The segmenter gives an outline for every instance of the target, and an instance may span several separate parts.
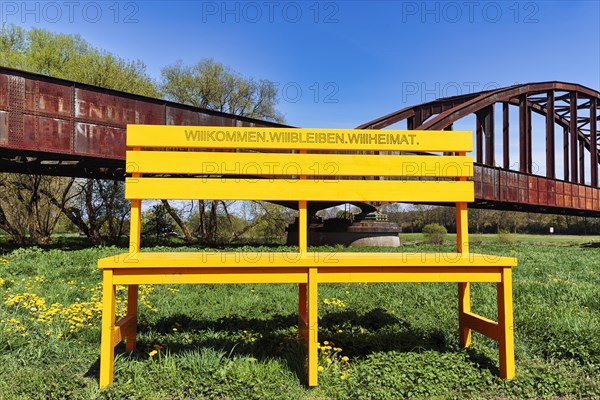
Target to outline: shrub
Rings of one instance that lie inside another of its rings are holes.
[[[435,244],[443,244],[445,240],[447,235],[447,231],[445,227],[435,223],[431,223],[433,224],[428,224],[423,227],[422,232],[424,236],[426,243]]]
[[[516,240],[515,236],[508,231],[506,230],[500,230],[497,235],[497,239],[498,243],[510,245],[515,244]]]

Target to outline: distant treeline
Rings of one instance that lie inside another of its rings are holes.
[[[552,228],[554,234],[560,234],[587,235],[600,234],[600,218],[545,214],[522,212],[478,209],[470,208],[469,213],[469,231],[473,233],[497,233],[504,230],[513,233],[548,234]],[[403,209],[396,207],[391,207],[387,212],[389,220],[399,224],[403,232],[420,232],[425,225],[432,223],[436,223],[446,227],[449,232],[455,232],[456,226],[453,207],[440,207],[416,205]]]

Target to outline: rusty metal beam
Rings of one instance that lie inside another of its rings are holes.
[[[494,109],[494,105],[487,107],[484,116],[485,147],[485,165],[493,166],[495,162],[495,132]]]
[[[506,102],[503,103],[503,165],[505,169],[510,169],[510,133],[509,110],[509,104]]]
[[[546,111],[546,177],[554,179],[556,177],[555,170],[555,140],[554,117],[554,91],[550,90],[547,94]]]
[[[569,159],[570,154],[569,147],[569,130],[567,127],[563,127],[563,165],[564,171],[563,180],[569,182],[570,180],[570,163]]]
[[[527,164],[526,149],[527,141],[526,143],[527,129],[527,106],[526,95],[519,96],[519,172],[527,172]]]
[[[483,163],[483,141],[484,121],[484,117],[482,112],[478,112],[476,115],[476,163]]]
[[[590,141],[592,149],[598,149],[597,126],[597,111],[598,101],[596,98],[592,98],[590,104]],[[591,186],[598,187],[598,151],[591,151],[590,156]]]
[[[580,140],[578,143],[579,153],[578,151],[579,171],[579,183],[583,185],[585,184],[585,149],[584,142]]]
[[[526,138],[527,144],[526,148],[527,150],[527,172],[531,174],[533,171],[533,159],[532,154],[533,152],[532,147],[533,149],[532,143],[533,139],[532,124],[532,108],[529,102],[527,104],[527,117],[526,121],[527,125],[527,134]]]
[[[572,92],[570,96],[570,125],[569,129],[570,133],[570,156],[571,182],[578,182],[578,167],[577,163],[578,159],[578,144],[577,146],[578,138],[577,115],[577,101],[578,97],[577,92]]]

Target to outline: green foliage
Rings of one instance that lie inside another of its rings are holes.
[[[501,244],[512,245],[516,243],[516,240],[515,235],[506,230],[500,230],[497,235],[497,242]]]
[[[296,211],[290,209],[276,204],[261,201],[259,202],[252,202],[248,204],[250,221],[243,235],[246,242],[263,243],[280,243],[285,242],[286,234],[286,227],[294,221]]]
[[[354,220],[354,214],[348,211],[344,210],[338,210],[337,215],[336,213],[336,218],[341,219],[346,219],[352,221]]]
[[[422,232],[426,243],[433,244],[443,244],[447,235],[447,231],[445,227],[435,223],[431,223],[424,226]]]
[[[55,33],[42,29],[34,28],[27,30],[13,25],[9,25],[0,29],[0,64],[9,67],[21,69],[50,76],[126,92],[154,97],[158,97],[158,92],[154,83],[145,71],[145,64],[139,60],[133,61],[126,60],[108,52],[94,48],[84,39],[79,35]]]
[[[166,210],[165,206],[161,203],[154,204],[151,209],[145,213],[142,225],[142,234],[155,236],[156,240],[163,237],[166,237],[175,232],[175,224],[173,220]]]
[[[220,111],[242,116],[283,122],[283,116],[275,110],[275,106],[277,102],[277,92],[275,84],[266,80],[256,81],[252,78],[246,79],[222,64],[209,59],[205,59],[192,66],[187,66],[179,62],[162,69],[162,90],[169,99],[198,107]]]

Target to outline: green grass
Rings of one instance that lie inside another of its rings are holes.
[[[140,328],[137,350],[129,355],[120,344],[115,364],[115,384],[104,392],[97,389],[100,321],[92,303],[102,276],[95,265],[97,259],[124,250],[119,248],[17,249],[3,256],[9,264],[0,264],[0,277],[6,280],[0,289],[0,383],[0,399],[104,398],[175,399],[200,398],[233,399],[298,399],[505,398],[600,398],[600,259],[597,247],[584,245],[593,238],[579,240],[575,237],[517,237],[517,245],[497,245],[492,237],[471,235],[473,251],[518,256],[520,265],[514,270],[514,288],[517,377],[511,383],[498,378],[496,343],[475,333],[472,349],[463,351],[458,345],[456,313],[456,284],[344,284],[320,286],[320,342],[328,341],[332,349],[321,353],[320,387],[312,389],[305,388],[304,349],[296,333],[297,288],[292,285],[208,285],[156,286],[144,289],[145,304],[140,305]],[[477,283],[473,289],[474,310],[495,319],[495,286]],[[46,303],[10,305],[11,296],[30,292]],[[40,312],[55,302],[62,304],[52,322],[39,321]],[[430,246],[408,244],[399,251],[451,249],[452,245]],[[72,317],[84,314],[74,304],[91,312],[80,327]]]
[[[600,237],[591,235],[586,236],[584,235],[579,236],[573,235],[548,235],[520,234],[515,234],[509,233],[510,237],[516,242],[522,244],[564,245],[567,246],[573,245],[584,244],[593,242],[600,243]],[[499,243],[498,234],[475,234],[471,233],[469,236],[470,242],[474,243],[495,244]],[[400,239],[402,243],[409,244],[424,242],[424,237],[422,233],[400,233]],[[446,238],[446,242],[455,242],[456,234],[448,234]]]

